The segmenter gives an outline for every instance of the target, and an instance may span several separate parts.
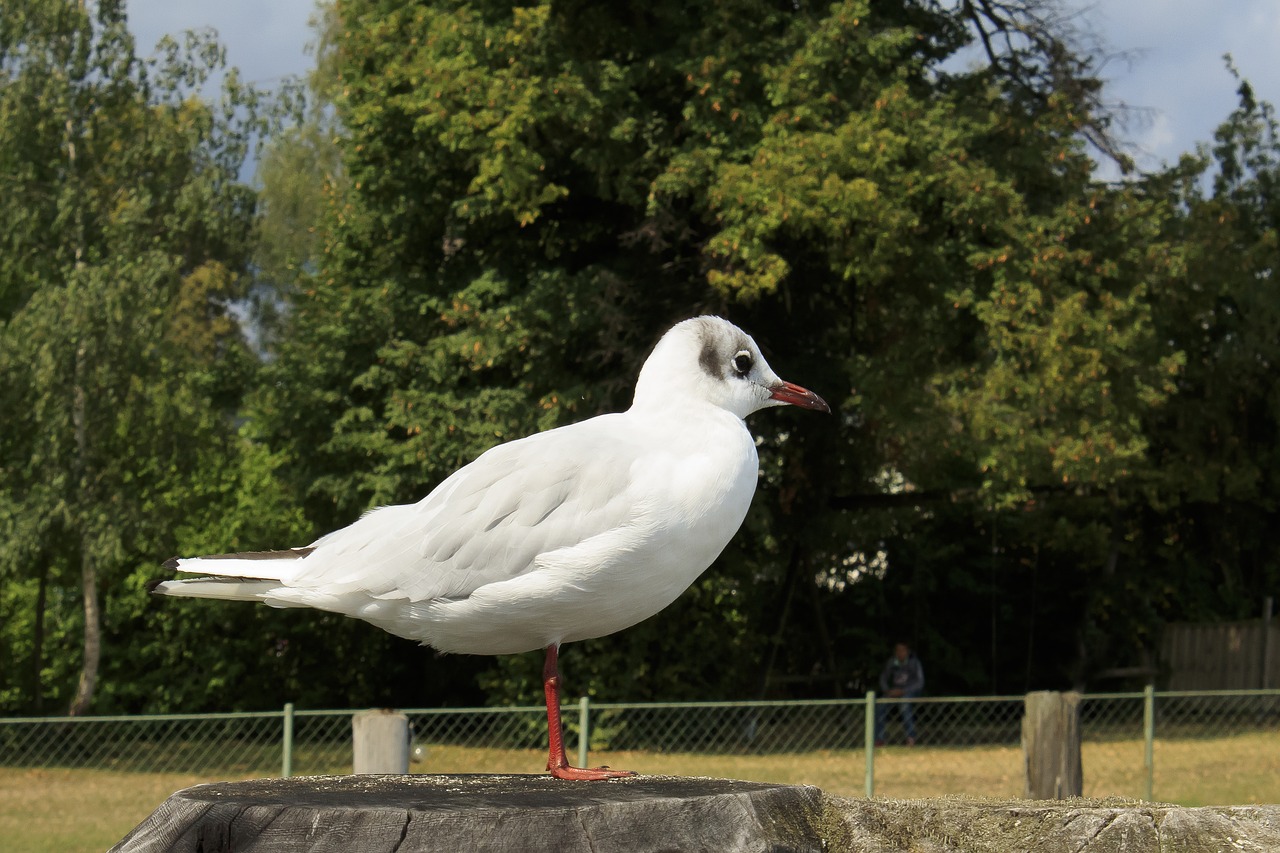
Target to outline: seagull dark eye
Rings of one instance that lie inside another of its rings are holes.
[[[745,376],[752,368],[753,360],[751,352],[744,350],[738,352],[733,359],[733,367],[736,373],[741,376]]]

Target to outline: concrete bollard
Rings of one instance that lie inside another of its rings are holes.
[[[404,714],[389,710],[371,710],[355,714],[352,718],[353,744],[353,774],[407,774],[409,766],[410,739],[408,718]]]

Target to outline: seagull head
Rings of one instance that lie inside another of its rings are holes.
[[[662,337],[642,367],[636,387],[633,408],[668,406],[694,400],[709,402],[742,418],[762,408],[779,405],[792,405],[829,413],[829,406],[815,393],[778,377],[769,366],[752,338],[730,322],[715,316],[700,316],[678,323]]]

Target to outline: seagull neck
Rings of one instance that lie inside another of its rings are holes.
[[[734,413],[704,400],[678,396],[650,395],[642,396],[638,393],[627,413],[632,417],[649,418],[676,419],[685,422],[703,419],[731,418],[739,422],[743,420]]]

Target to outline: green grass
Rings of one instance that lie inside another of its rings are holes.
[[[101,853],[118,841],[175,790],[212,779],[206,777],[182,774],[156,774],[87,770],[13,770],[0,768],[0,836],[2,849],[33,853]]]
[[[204,775],[86,770],[27,770],[0,768],[0,838],[4,849],[34,853],[100,853],[119,840],[175,790],[202,782],[249,777],[243,772]],[[1280,737],[1273,733],[1155,743],[1156,793],[1157,800],[1193,805],[1280,802]],[[890,798],[913,798],[952,794],[1004,797],[1022,794],[1022,755],[1018,747],[889,747],[876,752],[876,796]],[[696,775],[815,785],[835,795],[861,796],[864,789],[864,753],[851,750],[763,756],[603,752],[592,753],[592,762],[649,774]],[[1084,744],[1085,795],[1141,797],[1144,792],[1143,752],[1140,740]],[[413,773],[537,773],[546,762],[542,750],[507,750],[428,746],[425,758],[411,767]],[[349,766],[335,763],[320,768],[308,762],[305,772],[347,773]]]

